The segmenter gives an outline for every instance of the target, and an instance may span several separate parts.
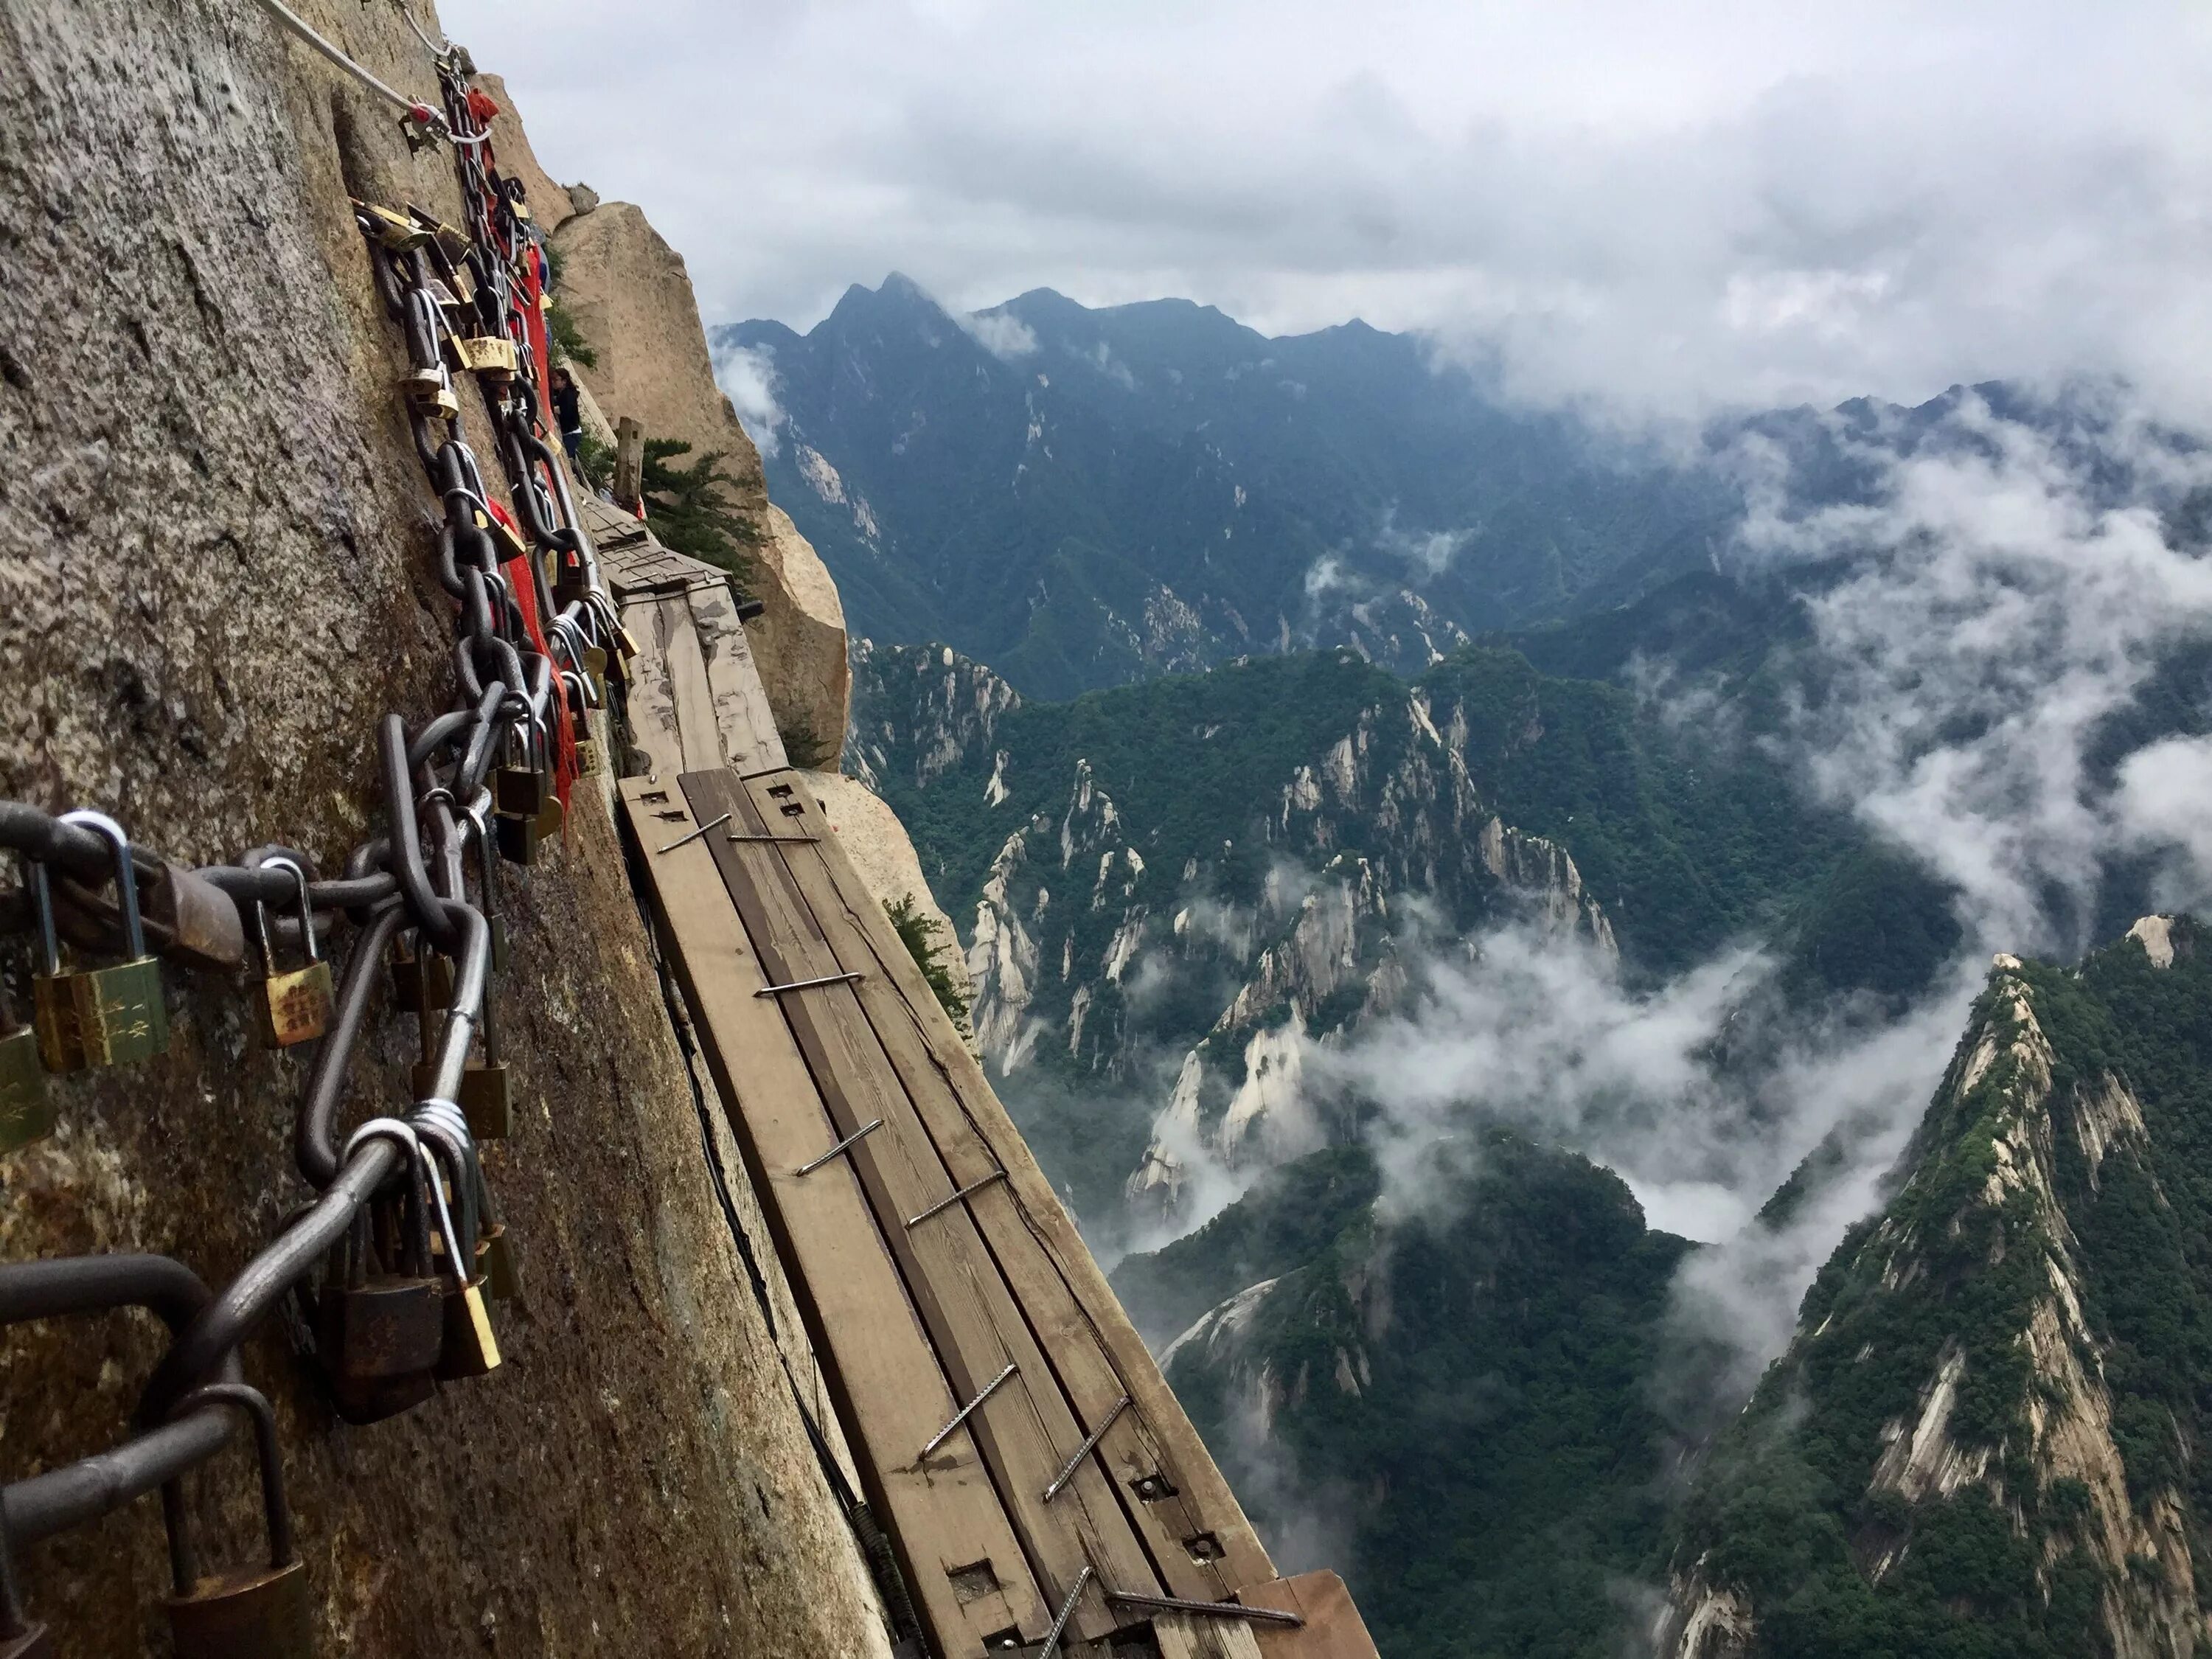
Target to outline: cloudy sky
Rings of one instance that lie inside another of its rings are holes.
[[[688,258],[709,321],[766,314],[805,327],[849,284],[902,269],[953,305],[978,308],[1043,283],[1095,303],[1184,294],[1280,332],[1361,316],[1498,352],[1528,390],[1668,408],[1875,393],[1917,399],[1956,380],[2116,368],[2185,398],[2212,376],[2212,9],[2177,0],[1866,0],[1849,7],[1784,0],[1559,0],[1541,7],[1477,0],[1122,0],[1003,4],[989,0],[659,0],[647,8],[570,0],[447,0],[447,27],[508,80],[550,170],[640,204]]]

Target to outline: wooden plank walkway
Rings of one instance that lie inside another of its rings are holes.
[[[599,553],[641,656],[633,665],[630,720],[650,770],[619,781],[623,815],[647,873],[657,924],[866,1496],[891,1536],[918,1611],[942,1659],[1034,1652],[1073,1595],[1061,1652],[1182,1659],[1374,1659],[1374,1650],[1334,1573],[1282,1580],[1000,1102],[829,824],[803,774],[787,767],[721,573],[669,552],[605,508]],[[1304,1627],[1151,1609],[1110,1599],[1108,1592],[1277,1607],[1309,1618]]]

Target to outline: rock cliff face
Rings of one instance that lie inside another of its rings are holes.
[[[1689,1510],[1658,1645],[1680,1659],[1798,1653],[2100,1653],[2161,1659],[2203,1651],[2209,1634],[2198,1589],[2208,1535],[2200,1494],[2207,1463],[2198,1402],[2212,1325],[2212,1289],[2198,1248],[2208,1115],[2203,1000],[2207,976],[2192,923],[2154,917],[2074,973],[2001,957],[1882,1214],[1850,1236],[1806,1297],[1798,1336],[1714,1457]]]
[[[698,307],[684,261],[631,204],[594,201],[590,209],[565,216],[551,241],[562,261],[560,295],[598,359],[595,367],[572,366],[606,421],[636,418],[648,438],[676,438],[693,446],[679,465],[719,453],[732,509],[750,528],[750,585],[767,609],[748,629],[764,686],[787,744],[801,764],[833,764],[848,719],[849,687],[844,617],[836,588],[813,549],[782,510],[769,502],[758,452],[717,384]]]
[[[969,888],[951,870],[932,872],[955,914],[973,918],[968,943],[976,1034],[988,1063],[1016,1100],[1067,1087],[1119,1098],[1156,1128],[1127,1146],[1113,1182],[1150,1221],[1173,1220],[1185,1204],[1193,1159],[1261,1167],[1310,1151],[1328,1133],[1297,1086],[1305,1054],[1395,1006],[1408,981],[1400,958],[1410,942],[1512,916],[1613,951],[1612,926],[1563,848],[1506,824],[1486,804],[1468,765],[1468,728],[1455,706],[1437,713],[1422,690],[1369,675],[1355,658],[1305,658],[1114,695],[1146,699],[1143,708],[1105,712],[1092,703],[1026,709],[1046,730],[1015,720],[1022,701],[991,672],[944,648],[861,646],[854,657],[862,687],[847,763],[876,780],[927,843],[959,840],[996,848]],[[1079,1193],[1095,1215],[1103,1194]]]
[[[327,862],[368,832],[375,809],[373,722],[387,708],[419,721],[447,705],[450,630],[422,532],[428,504],[395,393],[404,367],[349,214],[348,192],[459,216],[449,153],[408,154],[392,114],[247,6],[21,0],[0,23],[0,795],[112,811],[146,842],[200,860],[281,839]],[[498,991],[518,1097],[516,1135],[488,1154],[526,1294],[495,1311],[507,1364],[397,1420],[361,1430],[338,1425],[282,1328],[264,1328],[243,1356],[247,1376],[273,1396],[322,1651],[391,1655],[881,1654],[883,1629],[863,1566],[814,1462],[702,1153],[692,1087],[668,1024],[611,823],[583,806],[562,851],[506,885],[514,964]],[[58,1084],[60,1133],[0,1163],[0,1259],[130,1249],[173,1254],[213,1284],[227,1280],[305,1196],[289,1149],[306,1064],[252,1043],[243,983],[169,971],[172,1052],[152,1064]],[[0,1335],[0,1476],[14,1480],[117,1443],[159,1347],[149,1322],[121,1316],[26,1325]],[[151,1501],[21,1553],[30,1604],[72,1656],[137,1655],[159,1646],[167,1556]],[[397,9],[305,0],[307,18],[391,83],[427,93],[430,66]],[[244,1560],[258,1538],[250,1473],[234,1453],[191,1484],[209,1556]],[[406,1100],[414,1027],[382,1012],[344,1115],[355,1121]],[[0,950],[15,990],[23,956],[12,938]]]

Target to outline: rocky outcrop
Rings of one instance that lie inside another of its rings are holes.
[[[957,931],[933,896],[908,833],[891,808],[859,781],[837,773],[810,772],[805,781],[871,893],[888,907],[906,902],[935,927],[934,938],[942,952],[934,960],[946,969],[961,997],[973,998],[968,963],[958,946]]]
[[[938,777],[959,768],[969,755],[988,750],[1001,718],[1021,705],[1018,694],[999,675],[945,647],[916,649],[880,647],[866,638],[852,643],[853,672],[871,686],[866,703],[854,702],[845,765],[876,788],[888,781],[925,789]],[[986,805],[998,805],[1005,798],[1002,760],[982,786]]]
[[[395,392],[405,368],[346,204],[349,193],[460,217],[450,152],[408,153],[392,112],[249,6],[11,0],[0,29],[0,795],[113,811],[146,843],[200,860],[282,840],[331,867],[380,812],[373,726],[387,709],[419,722],[447,706],[452,676],[448,608],[421,531],[430,504]],[[722,1207],[611,823],[580,809],[562,848],[504,884],[513,962],[497,992],[517,1097],[515,1134],[486,1156],[521,1268],[524,1297],[494,1310],[506,1364],[380,1426],[341,1426],[280,1319],[246,1345],[245,1374],[273,1397],[320,1652],[387,1655],[884,1654],[868,1575],[820,1474]],[[169,970],[170,1053],[154,1063],[56,1083],[62,1126],[54,1139],[0,1160],[0,1260],[123,1249],[164,1252],[225,1283],[309,1194],[293,1170],[292,1135],[307,1062],[251,1041],[250,981]],[[118,1443],[159,1348],[152,1321],[119,1315],[41,1322],[0,1333],[0,1478],[14,1480]],[[158,1506],[149,1498],[97,1524],[19,1551],[18,1572],[60,1651],[89,1659],[145,1654],[169,1583]],[[394,86],[428,93],[428,64],[398,8],[295,0],[311,22]],[[234,1453],[188,1484],[210,1560],[243,1561],[259,1528],[250,1474]],[[416,1035],[380,1001],[343,1110],[347,1124],[407,1101]],[[14,938],[0,943],[12,982],[22,960]]]
[[[834,765],[848,721],[850,682],[842,606],[825,567],[786,514],[768,502],[758,452],[717,384],[696,298],[683,260],[631,204],[605,201],[566,220],[551,240],[562,261],[560,297],[599,360],[594,367],[572,366],[607,421],[636,418],[648,437],[681,440],[693,447],[679,465],[719,453],[732,508],[749,528],[745,584],[766,608],[747,628],[755,658],[787,749],[801,765]]]
[[[2203,1291],[2191,1282],[2166,1163],[2143,1097],[2114,1061],[2124,1053],[2171,1089],[2187,1085],[2189,1046],[2167,1050],[2160,1012],[2127,958],[2169,973],[2190,954],[2191,929],[2167,918],[2147,918],[2082,977],[2000,956],[1971,1027],[1906,1158],[1900,1188],[1877,1221],[1847,1240],[1808,1297],[1800,1332],[1716,1457],[1677,1575],[1657,1645],[1671,1659],[1727,1659],[1759,1650],[1761,1607],[1793,1588],[1745,1571],[1757,1546],[1711,1522],[1750,1482],[1794,1480],[1808,1461],[1841,1493],[1850,1565],[1812,1563],[1831,1575],[1826,1606],[1848,1610],[1850,1594],[1935,1596],[1964,1613],[1996,1592],[1988,1562],[1952,1553],[1992,1516],[2034,1583],[2025,1619],[2063,1652],[2082,1642],[2130,1659],[2186,1659],[2212,1643],[2196,1588],[2202,1533],[2185,1476],[2194,1436],[2177,1414],[2177,1381],[2159,1376],[2164,1334],[2203,1320]],[[1799,1423],[1817,1427],[1816,1452],[1801,1440]],[[1801,1638],[1826,1635],[1796,1613]],[[1770,1513],[1762,1531],[1799,1524]]]
[[[746,584],[765,609],[746,624],[747,638],[785,746],[794,764],[813,769],[836,766],[849,720],[851,682],[843,612],[836,587],[812,548],[779,506],[766,507],[767,535],[752,554],[758,576]]]

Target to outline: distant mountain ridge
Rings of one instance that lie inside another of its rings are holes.
[[[896,273],[873,291],[857,285],[805,336],[775,321],[748,321],[714,331],[717,352],[749,352],[775,392],[781,422],[763,443],[771,488],[836,575],[854,634],[890,645],[942,641],[992,667],[1027,696],[1053,698],[1256,653],[1345,643],[1395,672],[1416,672],[1475,633],[1617,602],[1711,559],[1712,539],[1737,512],[1735,494],[1718,476],[1676,465],[1563,415],[1516,409],[1417,339],[1354,322],[1305,335],[1270,339],[1211,307],[1174,299],[1093,310],[1045,289],[969,317],[952,314]]]

